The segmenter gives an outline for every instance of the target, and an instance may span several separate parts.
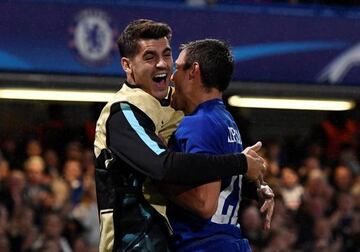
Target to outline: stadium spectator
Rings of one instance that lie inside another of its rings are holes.
[[[349,193],[353,184],[353,176],[352,172],[350,168],[344,165],[338,165],[340,166],[336,166],[334,170],[333,179],[334,185],[336,190],[340,192],[344,192]]]
[[[72,250],[69,243],[66,238],[62,236],[62,231],[63,233],[65,220],[60,214],[54,212],[50,212],[45,215],[43,219],[42,228],[39,236],[36,241],[32,244],[31,249],[33,251],[54,251],[71,252]]]
[[[285,206],[289,209],[293,211],[297,210],[301,203],[304,190],[303,186],[298,183],[298,175],[293,169],[288,167],[284,167],[281,172],[282,178],[281,194],[284,200]]]
[[[24,205],[21,210],[22,211],[18,211],[11,217],[8,231],[8,235],[12,251],[28,251],[36,239],[38,234],[38,229],[35,225],[35,214],[33,209]]]
[[[45,162],[41,156],[30,156],[25,162],[24,167],[26,178],[26,183],[24,191],[26,197],[26,201],[27,205],[31,206],[35,211],[35,219],[36,223],[40,223],[40,219],[46,204],[48,207],[49,205],[47,201],[52,197],[51,189],[49,185],[49,181],[45,174]]]
[[[0,204],[0,251],[2,251],[9,252],[11,248],[10,247],[9,238],[8,240],[9,224],[10,224],[8,211],[6,207],[4,205]]]
[[[330,252],[334,252],[341,251],[342,240],[338,237],[334,237],[332,231],[331,226],[329,222],[326,218],[317,218],[319,219],[315,219],[313,235],[312,239],[312,245],[310,246],[309,247],[311,251]]]
[[[46,149],[48,150],[45,150],[43,155],[45,163],[46,169],[45,169],[48,176],[49,174],[50,178],[55,178],[59,177],[61,172],[60,169],[60,162],[58,154],[55,150],[51,149]]]
[[[70,198],[71,206],[74,206],[79,203],[82,197],[83,193],[83,175],[81,163],[79,160],[72,159],[65,161],[65,163],[63,169],[63,173],[65,181],[67,182],[70,188]]]
[[[26,157],[28,158],[34,156],[41,156],[42,154],[42,146],[39,140],[35,139],[31,139],[26,142],[25,153],[26,151]]]
[[[75,206],[71,212],[71,216],[75,219],[81,224],[84,229],[84,233],[83,238],[87,244],[91,247],[98,248],[99,242],[99,221],[97,213],[97,204],[96,197],[95,184],[93,178],[88,176],[84,178],[84,192],[82,196],[81,201],[77,204]]]
[[[0,196],[1,194],[1,193],[4,189],[6,181],[8,178],[10,173],[10,169],[8,161],[2,158],[0,158]]]
[[[246,207],[242,212],[240,221],[243,234],[249,241],[250,242],[252,251],[259,251],[261,247],[263,247],[265,243],[266,235],[264,231],[263,230],[262,218],[258,209],[256,206],[251,205],[247,207]]]

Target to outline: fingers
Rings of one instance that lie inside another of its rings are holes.
[[[262,174],[262,169],[263,163],[258,159],[257,159],[245,154],[247,161],[248,169],[246,174],[248,178],[254,181],[258,180],[260,175]]]
[[[265,159],[263,158],[256,152],[253,150],[249,149],[248,150],[246,153],[245,150],[243,153],[246,155],[248,155],[260,162],[264,164],[265,167]]]
[[[252,150],[248,147],[249,148],[246,148],[243,152],[243,153],[252,157],[255,158],[259,155],[258,154]]]
[[[258,191],[262,194],[262,186],[267,184],[266,183],[266,181],[265,183],[263,176],[263,174],[264,173],[260,174],[257,181],[256,182],[257,187]]]
[[[250,155],[245,154],[245,156],[247,160],[248,170],[246,174],[251,180],[255,181],[259,179],[261,183],[263,180],[263,178],[262,178],[266,171],[266,167],[264,159],[259,156],[256,157],[258,158],[255,158]]]
[[[271,188],[267,185],[261,185],[258,190],[260,191],[261,195],[265,200],[264,203],[260,209],[261,214],[266,212],[264,224],[264,230],[269,230],[271,226],[271,222],[273,214],[275,202],[274,201],[274,194]]]
[[[273,199],[271,199],[270,202],[271,202],[270,205],[269,210],[266,215],[265,220],[265,230],[269,230],[271,226],[271,222],[273,214],[274,208],[274,206],[275,204]]]
[[[255,180],[260,179],[260,185],[263,181],[262,177],[264,173],[265,175],[266,169],[267,171],[265,160],[256,152],[261,149],[262,145],[262,144],[259,140],[257,143],[251,146],[246,148],[242,153],[246,156],[248,163],[248,176],[251,180]]]
[[[260,187],[259,188],[261,195],[263,198],[268,199],[274,198],[275,195],[274,194],[271,188],[267,185],[263,183],[262,183]]]
[[[266,199],[268,200],[265,200],[261,208],[260,207],[260,212],[263,213],[265,212],[270,208],[271,204],[271,199]]]
[[[244,150],[244,153],[254,158],[261,158],[258,153],[251,149],[248,149],[248,147],[246,153]]]
[[[257,152],[261,149],[262,145],[262,144],[259,140],[257,143],[251,146],[244,149],[243,152],[243,153],[248,154],[252,156],[257,156],[259,155],[255,152]],[[249,153],[251,153],[256,153],[253,155]]]
[[[273,214],[274,208],[275,203],[273,198],[265,200],[265,201],[263,205],[260,210],[261,213],[267,212],[266,213],[264,224],[264,230],[269,230],[271,226],[271,222]]]
[[[259,141],[257,143],[249,147],[248,148],[256,152],[257,152],[261,149],[262,145],[262,143],[263,142]]]
[[[270,220],[265,220],[264,225],[264,230],[266,231],[270,230],[271,226],[271,220],[269,221]]]
[[[267,167],[265,162],[264,160],[262,167],[262,171],[261,169],[262,174],[265,174],[267,170]]]

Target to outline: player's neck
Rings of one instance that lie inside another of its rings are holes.
[[[198,101],[198,105],[199,105],[204,102],[215,99],[222,99],[222,93],[216,89],[213,89],[209,92],[204,93],[206,92],[204,92],[200,95]]]
[[[215,99],[222,99],[222,92],[221,92],[217,89],[214,88],[210,89],[202,89],[201,91],[195,92],[195,94],[193,98],[188,104],[186,114],[192,113],[199,105],[207,101]]]

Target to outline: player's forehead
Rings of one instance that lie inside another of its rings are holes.
[[[142,54],[145,52],[149,51],[158,53],[162,53],[162,52],[171,50],[170,44],[167,38],[165,37],[157,39],[140,39],[137,44],[138,44],[138,54]]]
[[[177,66],[181,66],[185,64],[186,56],[186,50],[182,50],[179,55],[175,62],[175,63]]]

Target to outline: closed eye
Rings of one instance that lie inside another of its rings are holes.
[[[172,55],[171,49],[169,48],[167,48],[163,53],[164,57],[171,57]]]
[[[147,53],[149,54],[145,54],[143,58],[145,59],[143,60],[150,60],[154,58],[154,55],[151,53]]]

